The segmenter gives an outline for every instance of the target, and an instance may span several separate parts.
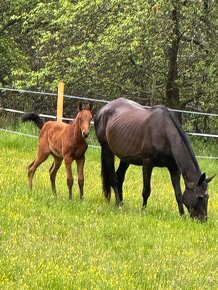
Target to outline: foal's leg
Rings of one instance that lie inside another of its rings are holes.
[[[62,163],[62,158],[57,158],[59,157],[54,156],[54,162],[53,162],[51,167],[49,171],[50,175],[51,184],[52,188],[52,190],[56,195],[56,187],[55,183],[56,177],[57,172],[60,167]]]
[[[129,166],[129,164],[120,160],[120,163],[118,168],[116,172],[118,181],[118,191],[121,203],[123,200],[123,184],[125,176],[125,174]]]
[[[29,186],[32,191],[32,180],[36,170],[39,166],[41,164],[47,159],[50,154],[50,152],[46,151],[48,152],[38,152],[38,155],[36,159],[30,164],[28,168],[28,172]]]
[[[78,160],[76,160],[77,166],[78,179],[78,183],[80,191],[80,199],[83,199],[84,190],[83,192],[84,184],[84,169],[85,157],[82,158]]]
[[[67,179],[67,183],[69,191],[69,199],[72,200],[73,195],[72,190],[73,184],[73,180],[72,169],[71,165],[73,161],[73,158],[69,155],[65,155],[64,157],[65,167],[66,165]]]
[[[143,198],[143,204],[142,208],[146,208],[147,205],[147,201],[150,195],[151,189],[150,185],[151,175],[153,167],[151,163],[151,160],[147,159],[143,161],[143,190],[142,194]]]
[[[180,184],[180,180],[181,174],[177,166],[177,165],[169,167],[168,168],[170,173],[171,179],[173,186],[175,195],[179,210],[180,215],[184,215],[184,209],[182,199],[182,193]]]

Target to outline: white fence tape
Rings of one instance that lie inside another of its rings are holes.
[[[41,95],[53,96],[57,97],[57,93],[50,93],[35,91],[27,90],[23,90],[7,88],[0,87],[0,90],[4,92],[5,91],[11,91],[21,93],[25,93]],[[78,99],[88,101],[98,102],[103,103],[108,103],[109,101],[101,99],[96,99],[79,96],[65,95],[64,96],[64,97],[72,99]],[[168,109],[175,112],[178,112],[190,114],[197,114],[202,115],[213,116],[218,117],[218,114],[214,113],[201,112],[191,111],[182,110],[174,109]],[[149,106],[145,106],[143,107],[150,108]]]
[[[0,90],[4,92],[5,91],[9,91],[21,93],[27,93],[31,94],[44,95],[57,97],[57,93],[49,93],[36,91],[26,90],[21,90],[8,88],[4,88],[0,87]],[[218,114],[213,113],[201,112],[191,111],[172,109],[168,109],[175,112],[179,112],[189,114],[207,115],[208,116],[218,117]],[[89,98],[78,96],[64,95],[64,97],[72,99],[78,99],[82,100],[89,101],[104,103],[108,103],[108,101],[106,100]],[[186,132],[186,134],[190,135],[203,137],[218,138],[218,135],[212,134],[202,133]],[[32,135],[19,132],[15,131],[8,130],[6,129],[0,128],[0,131],[2,131],[21,135],[31,137],[37,138],[37,136]],[[3,111],[21,114],[25,114],[25,112],[24,111],[16,110],[8,108],[0,108],[0,112]],[[38,114],[42,117],[53,119],[56,119],[56,116],[44,114]],[[218,157],[208,156],[197,156],[198,158],[217,159],[218,159]],[[71,121],[74,119],[68,118],[63,118],[63,120],[67,120]],[[89,146],[95,147],[100,148],[99,146],[91,145]],[[143,107],[150,108],[149,106],[145,106]]]
[[[27,112],[12,109],[6,108],[0,108],[0,112],[3,111],[15,113],[21,114],[25,114]],[[44,114],[39,114],[39,116],[47,118],[56,119],[56,116]],[[70,118],[63,118],[65,117],[61,118],[64,120],[68,120],[71,121],[75,119]]]
[[[218,135],[211,134],[199,133],[186,132],[186,134],[191,135],[205,137],[218,138]]]
[[[186,132],[186,134],[191,135],[205,137],[218,138],[218,135],[212,134],[202,133]],[[0,111],[12,112],[14,113],[25,114],[25,112],[17,110],[11,109],[5,108],[7,109],[1,108],[0,107]],[[56,116],[49,115],[43,114],[39,114],[39,116],[53,119],[56,119]],[[72,121],[74,120],[70,118],[63,118],[63,120],[67,120]],[[90,123],[93,124],[93,122]]]
[[[10,130],[5,129],[1,128],[0,127],[0,131],[2,131],[6,133],[12,133],[27,137],[36,138],[38,138],[38,136],[24,133]],[[203,159],[211,159],[218,160],[218,157],[212,156],[196,156],[196,158]],[[89,146],[93,148],[97,148],[99,149],[102,147],[95,145],[89,144]]]
[[[41,95],[53,96],[57,97],[57,93],[49,93],[36,91],[26,90],[21,90],[8,88],[4,88],[0,87],[0,90],[4,92],[5,91],[9,91],[21,93],[25,93]],[[108,103],[108,101],[107,100],[97,99],[90,98],[79,96],[64,95],[64,97],[72,99],[76,99],[88,101],[99,102],[104,103]]]
[[[38,136],[24,133],[16,131],[14,131],[6,129],[0,128],[0,132],[1,131],[8,133],[12,133],[23,136],[35,138],[38,138]]]

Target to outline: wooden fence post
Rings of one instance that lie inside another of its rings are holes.
[[[61,81],[58,85],[58,92],[57,107],[57,121],[62,122],[63,112],[63,104],[64,88],[64,83],[62,82]]]

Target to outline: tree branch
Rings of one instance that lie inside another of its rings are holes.
[[[199,40],[198,40],[195,38],[190,37],[183,35],[181,37],[182,42],[183,41],[190,42],[191,44],[191,42],[197,45],[201,48],[203,49],[204,47],[203,43]]]
[[[0,29],[0,34],[3,34],[5,30],[9,28],[18,22],[18,19],[12,19],[14,20],[10,20],[9,22],[4,25],[3,26],[1,30]]]

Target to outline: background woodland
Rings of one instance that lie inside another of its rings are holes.
[[[65,84],[65,94],[68,94],[110,100],[123,96],[134,100],[144,105],[164,104],[169,107],[174,108],[217,113],[218,103],[217,89],[218,85],[217,70],[218,61],[217,46],[217,17],[218,7],[215,0],[99,0],[92,1],[88,0],[35,1],[30,0],[0,0],[1,17],[0,26],[0,86],[48,92],[55,92],[59,81],[63,80]],[[56,108],[56,101],[48,97],[41,99],[26,95],[0,91],[0,107],[15,107],[19,109],[49,112]],[[208,122],[206,117],[200,122],[195,120],[195,130],[200,131]],[[209,127],[215,127],[213,120]]]

